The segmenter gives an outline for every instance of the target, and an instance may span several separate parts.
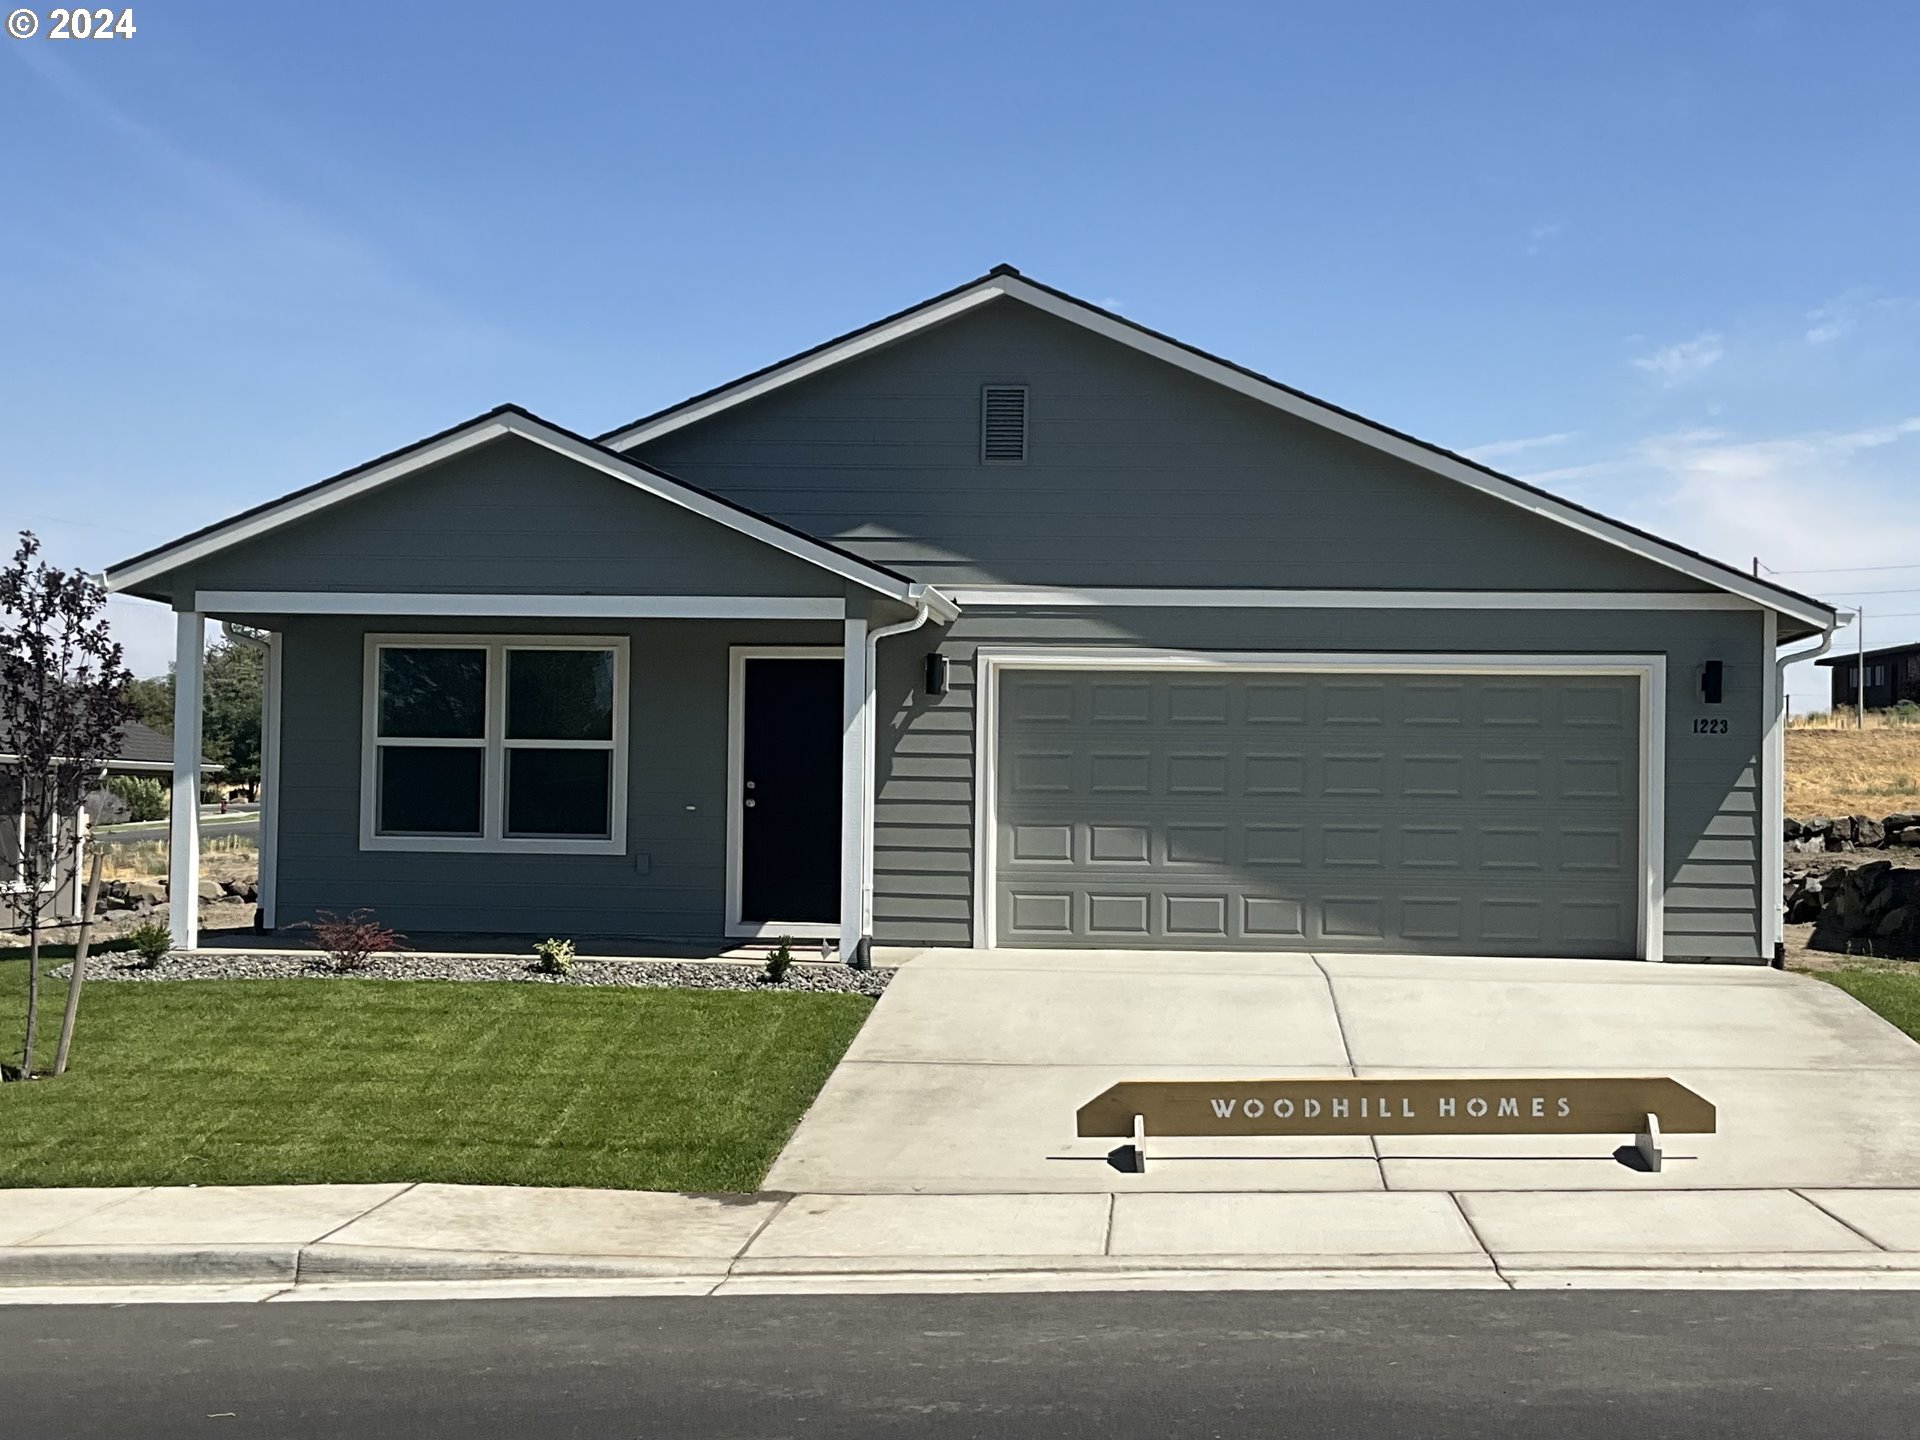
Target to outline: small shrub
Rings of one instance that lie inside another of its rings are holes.
[[[775,984],[783,983],[789,968],[793,962],[790,937],[782,936],[777,946],[768,958],[763,978],[766,983]]]
[[[532,967],[536,972],[550,974],[565,975],[570,973],[575,959],[575,946],[571,940],[550,938],[537,943],[533,946],[536,958]]]
[[[130,932],[126,938],[132,950],[138,954],[142,968],[154,968],[168,955],[172,948],[171,933],[167,926],[153,920],[146,920]]]
[[[374,955],[403,949],[405,937],[378,922],[371,911],[361,908],[342,918],[330,911],[319,911],[312,922],[301,922],[291,928],[310,932],[327,955],[334,973],[350,973],[366,969]]]
[[[129,822],[151,822],[166,818],[168,811],[166,790],[156,778],[116,774],[105,781],[105,790],[120,799],[128,808]]]

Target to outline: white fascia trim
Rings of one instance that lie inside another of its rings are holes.
[[[1141,607],[1342,609],[1629,610],[1752,610],[1758,603],[1724,591],[1638,592],[1326,589],[1243,589],[1154,587],[1054,587],[1039,586],[957,587],[951,591],[954,602],[964,607]]]
[[[183,566],[501,437],[511,435],[536,443],[640,490],[902,603],[913,603],[914,585],[697,491],[546,424],[516,413],[482,420],[438,442],[221,527],[204,536],[178,544],[108,575],[108,589],[119,592]]]
[[[1641,823],[1638,852],[1644,880],[1639,894],[1639,958],[1656,963],[1664,959],[1664,869],[1667,659],[1659,654],[1539,654],[1387,652],[1199,652],[1159,649],[1068,650],[1039,647],[980,647],[975,656],[975,781],[972,934],[974,948],[997,949],[995,892],[997,817],[998,675],[1004,669],[1180,669],[1240,671],[1279,670],[1312,673],[1632,675],[1640,680],[1639,786]]]
[[[1693,557],[1664,542],[1634,532],[1275,384],[1201,355],[1013,275],[1003,274],[874,329],[606,437],[603,444],[622,451],[669,433],[1003,296],[1016,300],[1422,468],[1521,507],[1706,583],[1822,628],[1831,626],[1833,612],[1790,599],[1764,583]]]
[[[739,404],[954,317],[1007,293],[998,277],[931,306],[914,311],[885,326],[866,331],[842,343],[805,356],[656,417],[602,438],[600,443],[621,451],[660,437]]]
[[[200,591],[193,599],[198,609],[211,614],[225,613],[351,616],[608,619],[647,618],[694,619],[842,620],[846,604],[840,597],[766,596],[641,596],[363,592]]]

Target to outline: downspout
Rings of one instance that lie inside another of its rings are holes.
[[[260,784],[257,816],[260,834],[255,923],[256,933],[269,933],[277,925],[273,897],[277,888],[277,766],[269,761],[277,754],[278,702],[275,648],[271,638],[232,621],[222,620],[220,629],[228,641],[260,654],[262,664]]]
[[[871,967],[870,949],[875,881],[875,789],[878,730],[877,691],[877,650],[881,639],[914,631],[927,623],[931,616],[931,607],[925,599],[915,599],[916,613],[910,620],[868,631],[865,660],[865,708],[869,723],[862,750],[864,769],[863,786],[861,909],[861,946],[847,961],[853,968],[866,969]]]
[[[1767,882],[1762,893],[1770,896],[1782,893],[1784,862],[1784,786],[1785,782],[1784,741],[1786,710],[1785,672],[1791,664],[1819,658],[1830,650],[1839,629],[1853,621],[1854,615],[1837,611],[1835,623],[1822,631],[1817,644],[1782,655],[1776,652],[1773,691],[1775,714],[1769,718],[1770,727],[1779,736],[1772,747],[1770,780],[1779,804],[1779,813],[1771,817],[1763,850],[1768,868]],[[1785,969],[1785,940],[1775,938],[1771,962],[1774,969]],[[1777,935],[1784,914],[1774,913],[1769,917],[1769,927]],[[1773,904],[1769,910],[1779,912],[1780,904]]]

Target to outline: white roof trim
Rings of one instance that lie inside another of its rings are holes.
[[[698,491],[521,412],[509,411],[481,418],[440,439],[322,485],[107,572],[107,589],[120,592],[398,479],[510,434],[536,443],[642,491],[907,605],[926,603],[934,614],[948,621],[958,616],[957,606],[929,586],[897,577]]]
[[[893,320],[603,437],[601,443],[618,450],[629,449],[938,323],[1001,296],[1017,300],[1400,459],[1628,551],[1694,579],[1825,630],[1834,624],[1834,611],[1757,579],[1749,579],[1665,542],[1593,514],[1219,360],[1213,359],[1009,272],[1001,272]]]
[[[965,608],[1078,607],[1352,609],[1582,610],[1603,611],[1749,611],[1760,607],[1742,597],[1719,591],[1652,592],[1334,589],[1214,589],[1166,587],[1065,587],[1019,586],[979,587],[963,584],[952,586],[952,599]]]

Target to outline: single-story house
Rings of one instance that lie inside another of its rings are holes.
[[[0,726],[0,892],[19,892],[18,865],[26,843],[28,822],[16,772],[18,757],[9,750],[5,728]],[[173,739],[140,722],[129,720],[123,724],[120,741],[104,767],[104,776],[131,775],[153,778],[171,784],[174,748]],[[62,868],[50,914],[55,921],[77,918],[82,902],[86,838],[90,824],[98,822],[103,802],[114,800],[103,791],[88,795],[80,813],[74,819],[71,836],[62,833],[61,844],[71,843],[70,867]],[[0,905],[0,921],[10,925],[19,918],[10,905]],[[220,767],[201,763],[205,772],[217,771]]]
[[[1839,655],[1823,658],[1815,663],[1830,668],[1832,709],[1849,709],[1863,703],[1867,709],[1892,709],[1906,700],[1920,705],[1920,641],[1866,651],[1864,655]],[[1861,684],[1864,666],[1864,694]]]
[[[1779,941],[1782,666],[1829,644],[1837,610],[1233,364],[1005,268],[594,439],[507,405],[112,567],[109,588],[172,606],[180,635],[178,755],[195,754],[203,628],[211,616],[270,631],[262,905],[267,926],[362,906],[404,930],[645,937],[717,944],[749,937],[825,937],[856,962],[869,945],[1359,950],[1761,961]],[[192,843],[175,845],[174,891],[194,887]],[[174,915],[177,943],[196,941],[191,914]]]

